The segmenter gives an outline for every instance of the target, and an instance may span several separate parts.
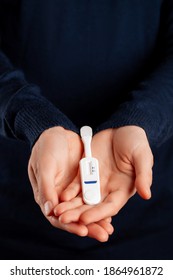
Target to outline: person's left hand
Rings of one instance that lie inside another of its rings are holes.
[[[28,173],[34,195],[35,200],[40,207],[45,217],[53,226],[58,228],[80,236],[89,236],[99,240],[100,241],[106,241],[113,230],[110,219],[103,219],[97,223],[93,223],[88,226],[74,222],[66,224],[62,223],[58,218],[54,216],[53,208],[61,202],[60,195],[70,184],[75,185],[75,180],[78,170],[78,164],[83,152],[82,144],[79,135],[73,132],[58,126],[57,127],[53,127],[44,131],[40,136],[33,147],[28,166]]]

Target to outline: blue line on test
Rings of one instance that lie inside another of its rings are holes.
[[[97,183],[97,181],[84,181],[85,184],[93,184]]]

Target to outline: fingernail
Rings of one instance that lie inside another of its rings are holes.
[[[53,206],[52,208],[52,204],[51,201],[47,201],[44,205],[44,212],[46,216],[48,216],[52,210]]]

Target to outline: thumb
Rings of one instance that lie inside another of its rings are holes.
[[[57,183],[55,183],[56,174],[52,170],[48,169],[50,170],[42,170],[40,175],[39,178],[38,183],[40,206],[45,216],[49,216],[53,214],[53,210],[55,206],[59,203],[59,199],[58,188],[56,187]]]
[[[153,156],[151,151],[149,147],[145,148],[141,148],[140,151],[136,152],[133,157],[133,163],[135,170],[136,179],[135,180],[135,187],[139,195],[144,199],[150,199],[151,197],[151,192],[150,188],[152,184],[152,174],[153,160]]]

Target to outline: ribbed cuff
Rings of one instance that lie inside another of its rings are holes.
[[[56,126],[60,126],[78,133],[77,127],[61,112],[50,102],[45,98],[39,94],[39,88],[34,85],[29,85],[21,89],[15,96],[8,105],[7,113],[5,117],[6,125],[10,130],[11,133],[18,139],[23,140],[30,143],[31,148],[35,142],[43,131],[49,128]]]
[[[160,117],[162,117],[158,114],[160,113],[154,114],[156,109],[155,108],[154,113],[150,107],[150,110],[145,107],[144,104],[135,103],[131,102],[127,102],[127,103],[122,104],[116,112],[105,122],[96,128],[95,133],[110,128],[119,128],[119,127],[132,125],[142,127],[146,133],[149,142],[151,146],[154,145],[154,146],[159,145],[163,142],[164,142],[164,136],[166,139],[166,133],[164,132],[163,134],[163,127],[161,127],[160,122]]]

